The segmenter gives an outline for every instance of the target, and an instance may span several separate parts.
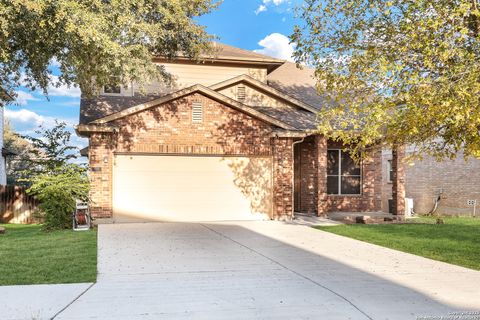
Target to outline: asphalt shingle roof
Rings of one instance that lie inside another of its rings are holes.
[[[316,87],[316,82],[314,78],[314,70],[306,67],[302,69],[297,68],[295,63],[287,62],[283,62],[277,59],[253,52],[222,44],[217,44],[220,48],[218,55],[224,58],[233,57],[249,59],[276,61],[283,63],[277,68],[268,74],[267,79],[267,84],[275,89],[304,103],[314,108],[319,110],[326,105],[326,100],[317,94]],[[90,122],[137,105],[154,100],[160,97],[159,95],[137,95],[132,97],[104,96],[100,96],[90,99],[82,98],[80,106],[80,124],[86,124]],[[316,129],[316,114],[300,108],[286,106],[276,108],[260,106],[253,106],[254,109],[300,130]]]

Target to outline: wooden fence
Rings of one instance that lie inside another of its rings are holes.
[[[38,205],[38,201],[34,197],[27,194],[26,192],[26,188],[12,185],[0,185],[0,223],[7,223],[26,224],[40,222],[36,217],[35,219],[34,213]]]

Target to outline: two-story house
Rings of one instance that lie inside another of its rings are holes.
[[[291,219],[295,212],[314,215],[324,215],[333,211],[363,212],[389,210],[382,207],[382,177],[381,150],[374,151],[359,164],[353,161],[338,143],[334,143],[315,133],[317,111],[324,106],[324,101],[316,92],[313,71],[307,68],[299,69],[292,63],[218,43],[218,53],[213,57],[203,57],[200,62],[178,57],[175,61],[156,58],[174,78],[173,84],[151,83],[142,92],[135,83],[127,87],[105,87],[99,96],[91,99],[81,98],[80,123],[77,128],[78,134],[89,138],[88,156],[90,165],[92,212],[95,218],[113,218],[117,221],[136,219],[167,221],[236,220],[260,218],[277,219]],[[403,178],[401,166],[396,166],[395,211],[403,214]]]

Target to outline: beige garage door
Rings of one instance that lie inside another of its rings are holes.
[[[113,196],[114,216],[116,221],[125,221],[141,219],[151,221],[210,221],[233,220],[260,219],[269,217],[272,205],[272,198],[271,157],[221,157],[116,155],[113,174]]]

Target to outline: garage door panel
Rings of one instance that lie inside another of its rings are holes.
[[[272,201],[271,157],[215,157],[169,156],[117,155],[115,159],[113,189],[114,215],[117,220],[140,219],[164,221],[187,221],[240,220],[262,218],[270,216]]]

